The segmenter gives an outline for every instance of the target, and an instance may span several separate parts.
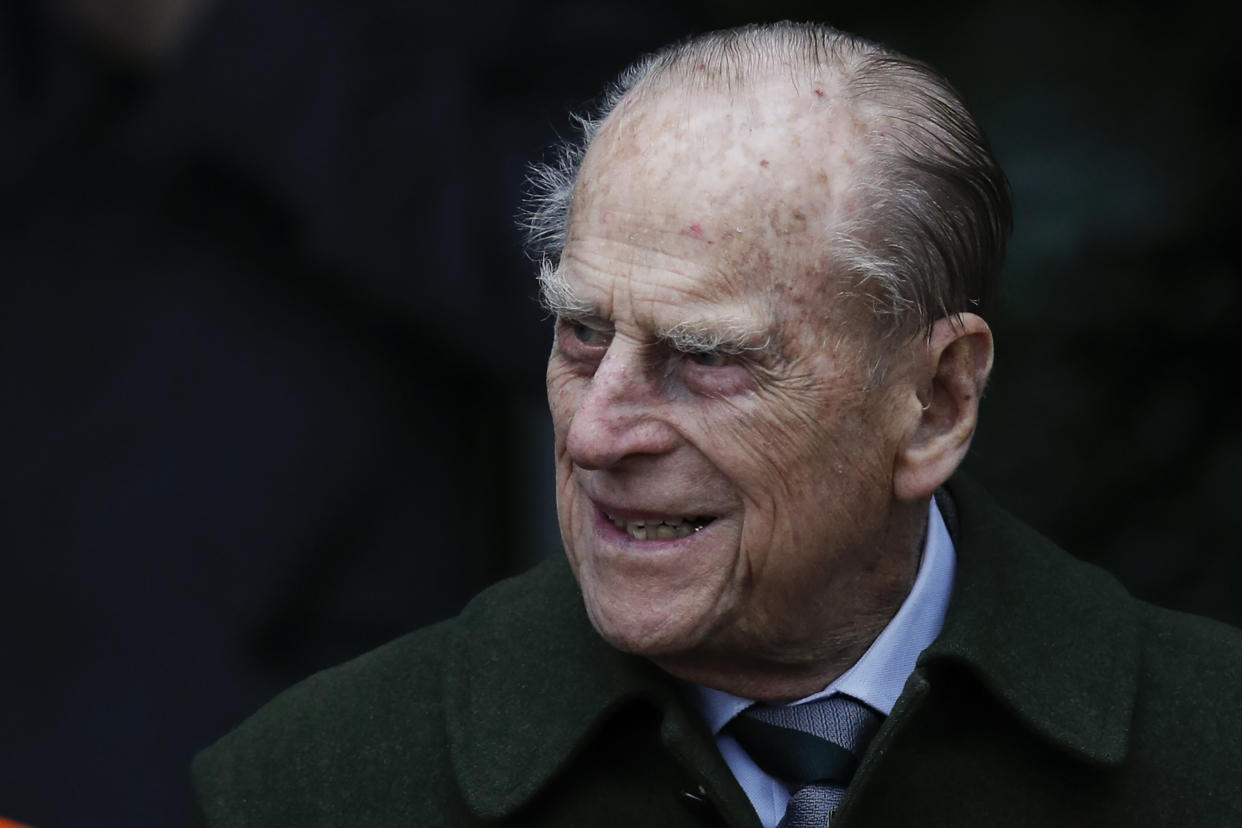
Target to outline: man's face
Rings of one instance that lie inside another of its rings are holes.
[[[851,631],[892,608],[891,597],[908,587],[909,560],[893,560],[889,535],[893,457],[901,435],[886,405],[887,391],[867,388],[866,341],[843,322],[845,308],[831,279],[823,276],[827,253],[816,240],[840,208],[836,198],[850,165],[852,121],[792,114],[821,100],[813,92],[779,89],[742,101],[699,100],[692,106],[677,92],[617,112],[602,129],[584,162],[559,273],[561,312],[546,377],[555,433],[558,512],[563,539],[593,623],[614,646],[670,664],[722,658],[812,662],[851,644]],[[798,136],[818,128],[815,149],[800,149]]]

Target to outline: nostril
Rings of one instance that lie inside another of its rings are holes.
[[[622,457],[628,450],[625,445],[625,433],[632,427],[635,417],[642,417],[641,413],[618,399],[615,386],[611,388],[597,374],[573,412],[568,428],[566,448],[574,463],[584,468],[594,469],[607,467]]]
[[[610,464],[608,459],[610,439],[598,420],[594,420],[588,416],[581,410],[574,415],[569,427],[566,442],[566,449],[571,460],[578,466],[588,469],[596,469],[605,467]]]

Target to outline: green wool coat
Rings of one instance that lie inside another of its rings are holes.
[[[611,650],[592,630],[567,564],[558,559],[483,592],[456,619],[422,630],[292,687],[195,759],[193,770],[199,824],[211,826],[728,826],[758,828],[759,822],[699,717],[680,697],[676,684],[646,661]],[[1134,600],[1108,575],[1069,557],[994,505],[974,484],[958,479],[948,486],[956,517],[957,575],[944,629],[924,654],[873,743],[832,823],[833,828],[872,826],[1242,826],[1242,632],[1206,620],[1159,609]]]

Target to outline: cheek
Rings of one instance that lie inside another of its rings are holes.
[[[574,514],[571,504],[574,498],[573,467],[566,450],[566,440],[570,425],[585,390],[585,384],[581,377],[552,360],[549,364],[546,376],[546,388],[554,435],[554,457],[556,497],[563,532],[568,528],[568,523]]]
[[[710,416],[700,417],[697,427],[713,447],[711,460],[740,492],[747,506],[747,533],[761,535],[774,542],[797,543],[811,514],[833,515],[833,520],[850,522],[849,506],[863,488],[875,490],[886,485],[884,478],[891,470],[876,432],[878,424],[867,425],[875,417],[856,395],[828,394],[823,391],[761,392],[742,402],[717,401],[720,407]]]
[[[567,368],[551,360],[546,373],[546,386],[548,403],[553,425],[558,459],[563,450],[565,437],[587,387],[588,382]]]
[[[827,453],[834,412],[819,402],[812,394],[760,392],[739,400],[718,400],[716,408],[710,415],[700,418],[698,426],[703,435],[714,444],[718,464],[749,499],[766,499],[802,483],[811,466],[810,459]]]

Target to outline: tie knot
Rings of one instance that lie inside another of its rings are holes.
[[[814,783],[829,783],[842,786],[848,785],[860,758],[882,722],[882,716],[866,705],[848,696],[837,694],[827,698],[805,704],[786,706],[753,705],[742,712],[728,726],[730,732],[758,765],[768,773],[796,786]]]

